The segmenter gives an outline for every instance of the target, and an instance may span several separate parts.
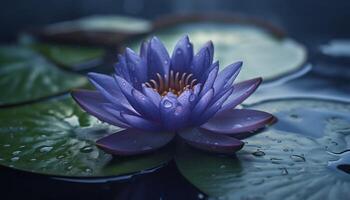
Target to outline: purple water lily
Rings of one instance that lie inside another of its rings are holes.
[[[213,62],[214,47],[210,40],[194,55],[192,46],[187,35],[178,41],[173,52],[170,57],[161,41],[155,37],[143,43],[140,49],[140,56],[128,47],[123,55],[119,55],[119,61],[115,67],[115,74],[111,76],[95,73],[88,73],[89,80],[98,89],[93,91],[85,90],[73,91],[72,96],[83,109],[100,120],[126,129],[98,140],[96,144],[105,151],[115,155],[133,155],[145,153],[158,149],[166,145],[177,135],[187,143],[193,147],[208,151],[220,153],[233,153],[241,149],[244,144],[240,139],[247,137],[254,131],[264,127],[273,121],[274,117],[268,113],[260,111],[245,109],[233,109],[254,92],[261,82],[262,78],[256,78],[235,84],[233,83],[241,68],[242,62],[233,63],[219,72],[219,62]]]

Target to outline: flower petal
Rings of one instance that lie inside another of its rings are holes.
[[[148,81],[147,72],[147,67],[145,63],[134,51],[129,48],[127,48],[125,53],[126,63],[128,67],[131,76],[130,78],[132,83],[135,88],[140,90],[143,83],[147,81]]]
[[[168,93],[165,97],[163,97],[159,107],[160,107],[161,118],[163,127],[164,127],[168,130],[173,131],[183,128],[188,123],[188,119],[190,114],[190,109],[184,106],[189,106],[188,104],[186,105],[181,105],[178,101],[176,97],[174,97]]]
[[[170,67],[170,58],[168,53],[165,47],[162,43],[157,37],[153,37],[150,41],[147,53],[148,78],[152,79],[156,79],[157,78],[156,74],[158,73],[161,75],[168,75]]]
[[[198,124],[202,124],[206,122],[215,115],[222,106],[223,104],[232,93],[233,92],[233,88],[231,88],[227,90],[226,91],[216,102],[212,102],[211,104],[198,119]]]
[[[158,92],[154,91],[155,90],[144,85],[142,87],[143,94],[147,96],[153,103],[155,105],[158,107],[159,107],[159,104],[161,100],[161,97]]]
[[[148,153],[158,149],[166,145],[173,139],[175,134],[170,132],[148,132],[132,129],[128,129],[112,134],[96,141],[96,145],[105,151],[111,154],[121,156],[128,156]]]
[[[115,79],[121,89],[121,91],[127,99],[130,104],[137,112],[143,116],[154,119],[159,119],[158,109],[156,105],[152,103],[152,101],[147,97],[137,90],[132,87],[127,81],[122,78],[118,76],[115,76]]]
[[[211,89],[213,88],[213,85],[217,76],[219,68],[219,66],[217,66],[211,70],[203,86],[199,96],[201,97],[202,96]]]
[[[234,89],[232,94],[224,104],[218,113],[223,112],[229,109],[233,109],[234,108],[241,103],[251,95],[258,87],[261,83],[262,82],[262,78],[258,77],[260,78],[256,78],[244,81],[233,85],[233,87]]]
[[[76,90],[71,93],[71,94],[74,100],[87,112],[102,121],[113,125],[125,128],[125,127],[129,127],[127,124],[119,120],[114,116],[104,109],[102,105],[108,102],[98,91],[80,90]]]
[[[120,54],[122,55],[118,55],[118,61],[114,67],[115,71],[115,72],[118,76],[122,77],[126,80],[129,81],[131,81],[131,76],[126,62],[126,58],[125,54]]]
[[[119,86],[112,77],[107,75],[96,73],[89,73],[88,75],[89,79],[91,82],[102,95],[110,102],[122,110],[128,110],[134,112],[136,112],[135,111],[129,103],[121,91]]]
[[[241,141],[231,137],[223,135],[212,133],[208,131],[200,130],[196,128],[192,128],[194,129],[189,129],[179,132],[178,134],[185,142],[194,147],[203,150],[211,152],[219,153],[232,154],[237,151],[241,149],[244,145],[245,144]]]
[[[190,67],[193,57],[193,46],[190,42],[188,37],[187,35],[183,37],[177,42],[177,43],[174,49],[171,60],[171,70],[174,70],[172,71],[182,73],[187,72],[188,74]]]
[[[124,113],[120,113],[123,118],[131,127],[142,130],[154,131],[158,131],[161,130],[161,126],[160,125],[148,120],[138,116],[126,114]]]
[[[255,110],[243,109],[231,109],[233,110],[228,110],[222,113],[218,114],[200,127],[203,129],[218,133],[230,135],[240,139],[245,138],[253,134],[248,132],[251,132],[257,130],[264,127],[270,123],[274,120],[274,116],[268,113],[260,111]]]
[[[226,89],[229,87],[231,87],[233,82],[239,73],[240,70],[242,65],[242,62],[237,62],[228,66],[221,71],[218,75],[214,84],[214,90],[215,96],[221,92],[221,91]]]
[[[211,89],[202,97],[194,107],[191,114],[191,119],[194,121],[192,122],[196,122],[197,118],[204,112],[211,101],[213,96],[213,89]]]
[[[191,66],[191,70],[194,75],[194,77],[198,77],[196,78],[202,77],[203,73],[204,72],[210,67],[213,61],[213,54],[214,50],[213,43],[210,41],[203,46],[193,58]]]

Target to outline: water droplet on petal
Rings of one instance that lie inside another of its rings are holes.
[[[178,52],[175,52],[179,55],[183,53],[182,52],[179,48],[179,50],[176,51]]]
[[[15,151],[11,154],[14,155],[18,155],[22,152],[20,151]]]
[[[189,101],[192,102],[195,100],[196,96],[193,94],[192,93],[189,97]]]
[[[165,108],[171,108],[173,105],[173,103],[168,100],[164,100],[163,105]]]
[[[204,195],[200,193],[198,195],[198,199],[203,199],[204,197]]]
[[[169,62],[170,61],[166,60],[165,59],[164,64],[168,64]]]

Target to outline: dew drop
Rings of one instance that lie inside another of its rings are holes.
[[[189,101],[192,102],[195,100],[195,95],[193,94],[192,93],[189,97]]]
[[[66,156],[60,155],[56,157],[58,158],[56,159],[61,159],[65,157]]]
[[[33,158],[29,160],[32,162],[34,162],[38,159]]]
[[[7,148],[11,146],[10,144],[5,144],[2,146]]]
[[[258,149],[258,150],[252,153],[252,155],[259,157],[261,156],[265,156],[266,155],[265,152],[262,151]]]
[[[10,161],[13,161],[14,162],[19,160],[19,157],[14,157],[10,159],[12,160]]]
[[[167,65],[169,62],[168,60],[165,60],[164,63],[165,64]]]
[[[306,160],[304,156],[302,155],[291,155],[290,158],[295,162],[305,162]]]
[[[280,168],[281,172],[281,175],[288,175],[288,170],[285,168]]]
[[[198,199],[204,199],[204,195],[200,193],[198,195]]]
[[[93,151],[93,148],[90,146],[85,146],[83,147],[79,150],[83,153],[89,153]]]
[[[163,106],[166,108],[171,108],[173,105],[173,103],[168,100],[166,100],[163,102]]]
[[[179,55],[183,53],[182,52],[179,48],[179,50],[176,51],[178,52],[175,52]]]
[[[191,44],[187,44],[187,48],[191,48]]]
[[[67,169],[66,170],[70,171],[71,169],[72,171],[73,166],[69,166],[65,168]]]
[[[87,173],[92,173],[92,169],[88,168],[87,167],[84,171]]]
[[[233,128],[240,128],[244,126],[241,124],[235,124],[234,123]]]
[[[222,169],[226,168],[226,166],[224,165],[220,165],[221,170]]]
[[[42,153],[46,153],[49,152],[54,148],[50,146],[43,146],[45,147],[41,147],[39,151]]]
[[[12,152],[12,155],[18,155],[22,152],[20,151],[16,151]]]

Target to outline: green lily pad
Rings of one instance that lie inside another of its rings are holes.
[[[214,198],[225,199],[267,199],[271,200],[288,199],[303,199],[307,200],[316,199],[348,199],[350,192],[350,140],[350,104],[341,102],[312,99],[288,99],[263,102],[251,108],[267,111],[276,115],[279,120],[274,126],[252,137],[245,140],[246,145],[234,156],[219,156],[200,152],[186,146],[179,150],[176,157],[176,162],[182,174],[192,183],[204,192]]]
[[[53,62],[61,66],[68,68],[79,68],[80,65],[89,64],[95,66],[102,62],[103,57],[105,52],[102,48],[92,47],[78,46],[66,45],[62,45],[42,43],[38,43],[30,46],[35,50],[36,50],[42,54],[47,58]]]
[[[0,106],[4,105],[20,103],[34,100],[66,92],[74,88],[87,86],[88,82],[84,76],[64,71],[58,68],[33,51],[24,47],[12,46],[4,47],[0,47],[0,88],[1,92],[0,97]]]
[[[154,153],[138,157],[129,157],[125,158],[112,156],[99,149],[95,145],[95,141],[100,138],[107,135],[121,130],[121,128],[108,125],[83,112],[70,97],[66,97],[55,100],[52,100],[39,103],[12,108],[0,109],[0,165],[6,166],[25,171],[55,176],[74,177],[96,177],[115,176],[127,174],[153,168],[165,163],[173,157],[168,149]]]
[[[289,38],[277,38],[273,35],[262,28],[251,25],[243,25],[226,23],[205,22],[201,23],[187,23],[181,24],[168,28],[161,29],[151,34],[160,38],[164,43],[168,50],[172,51],[177,41],[184,35],[189,35],[191,41],[194,45],[196,51],[207,41],[212,40],[215,48],[214,59],[220,61],[221,69],[236,61],[243,61],[244,65],[238,79],[243,80],[261,76],[266,80],[274,79],[280,76],[294,71],[301,67],[306,62],[307,53],[304,47],[300,44]],[[125,45],[130,47],[137,51],[140,41],[136,41]]]

